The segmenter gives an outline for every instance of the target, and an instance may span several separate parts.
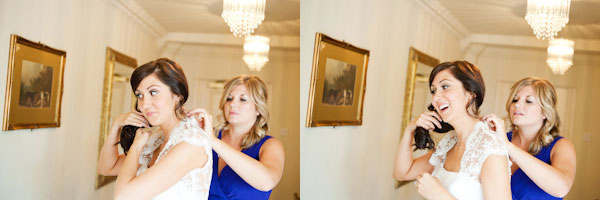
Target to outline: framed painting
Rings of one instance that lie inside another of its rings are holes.
[[[66,58],[66,52],[45,45],[41,43],[36,43],[14,34],[11,36],[7,77],[4,112],[3,130],[30,129],[52,127],[60,127],[60,122],[61,104],[63,89],[63,77]]]
[[[369,55],[369,51],[352,45],[343,41],[336,40],[321,33],[316,33],[309,99],[306,127],[331,126],[356,125],[362,125],[362,120],[363,102],[366,89],[366,77]]]

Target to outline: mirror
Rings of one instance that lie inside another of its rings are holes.
[[[403,112],[401,127],[401,134],[414,116],[418,116],[422,113],[425,112],[432,99],[429,88],[429,75],[434,67],[440,63],[439,60],[419,51],[412,47],[410,47],[409,52],[409,59],[408,59],[406,83]],[[432,138],[436,144],[445,135],[441,134],[431,134]],[[413,157],[419,157],[428,151],[425,150],[421,150],[413,152]],[[396,181],[396,188],[397,188],[412,181]]]
[[[137,60],[114,50],[107,46],[104,79],[103,95],[100,128],[100,133],[98,151],[98,156],[103,145],[109,129],[115,117],[123,113],[132,111],[134,108],[135,101],[129,81],[132,73],[137,66]],[[97,189],[107,184],[116,179],[116,176],[103,176],[99,174],[96,174],[96,181],[95,188]]]

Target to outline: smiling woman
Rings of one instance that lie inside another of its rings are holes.
[[[465,61],[444,62],[436,66],[432,71],[429,77],[429,83],[434,111],[427,111],[408,124],[404,131],[396,158],[393,174],[396,180],[411,180],[416,179],[416,186],[419,193],[428,199],[510,199],[509,175],[510,171],[507,152],[500,140],[496,137],[497,133],[504,133],[502,121],[497,121],[494,131],[490,126],[479,119],[479,108],[482,104],[485,93],[485,87],[481,73],[475,65]],[[415,130],[419,127],[429,130],[442,127],[441,122],[446,122],[454,127],[455,131],[448,134],[441,140],[434,151],[430,151],[423,156],[413,159],[411,147]]]

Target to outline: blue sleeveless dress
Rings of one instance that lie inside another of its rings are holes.
[[[272,190],[265,192],[256,189],[247,183],[227,165],[223,168],[220,175],[218,173],[218,166],[219,156],[213,149],[213,170],[208,200],[239,200],[243,199],[262,200],[268,200]],[[259,161],[259,151],[264,142],[272,137],[267,135],[259,141],[259,142],[248,148],[241,151],[243,153]],[[222,129],[219,133],[218,138],[221,139],[222,135]]]
[[[527,200],[531,199],[540,200],[552,200],[563,199],[561,198],[555,197],[545,192],[540,188],[519,168],[514,173],[511,178],[511,182],[512,198],[515,200]],[[564,137],[559,136],[552,141],[548,146],[543,147],[537,155],[535,155],[536,158],[548,164],[551,164],[550,157],[551,151],[555,143]],[[512,131],[508,133],[507,132],[508,140],[512,141]]]

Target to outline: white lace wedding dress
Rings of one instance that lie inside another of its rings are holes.
[[[172,199],[183,200],[192,199],[197,200],[208,199],[210,185],[212,173],[212,149],[209,143],[208,134],[199,127],[197,121],[192,116],[183,120],[173,129],[168,141],[156,159],[155,163],[160,161],[175,145],[181,142],[186,142],[198,146],[203,147],[208,157],[205,165],[201,168],[196,168],[187,173],[182,179],[165,191],[153,198],[155,200]],[[151,135],[139,158],[140,167],[137,172],[138,176],[146,171],[151,160],[154,152],[164,141],[161,131],[157,131]]]
[[[450,132],[440,141],[430,159],[429,163],[434,166],[433,176],[437,177],[445,188],[457,199],[462,200],[484,200],[480,177],[481,169],[484,162],[489,155],[502,155],[508,157],[507,151],[505,147],[502,143],[494,134],[485,123],[480,121],[476,123],[474,129],[468,137],[466,143],[466,147],[460,162],[460,168],[458,172],[447,171],[444,167],[447,153],[457,142],[457,137],[455,132]],[[510,167],[511,163],[508,159],[508,172],[510,178]]]

